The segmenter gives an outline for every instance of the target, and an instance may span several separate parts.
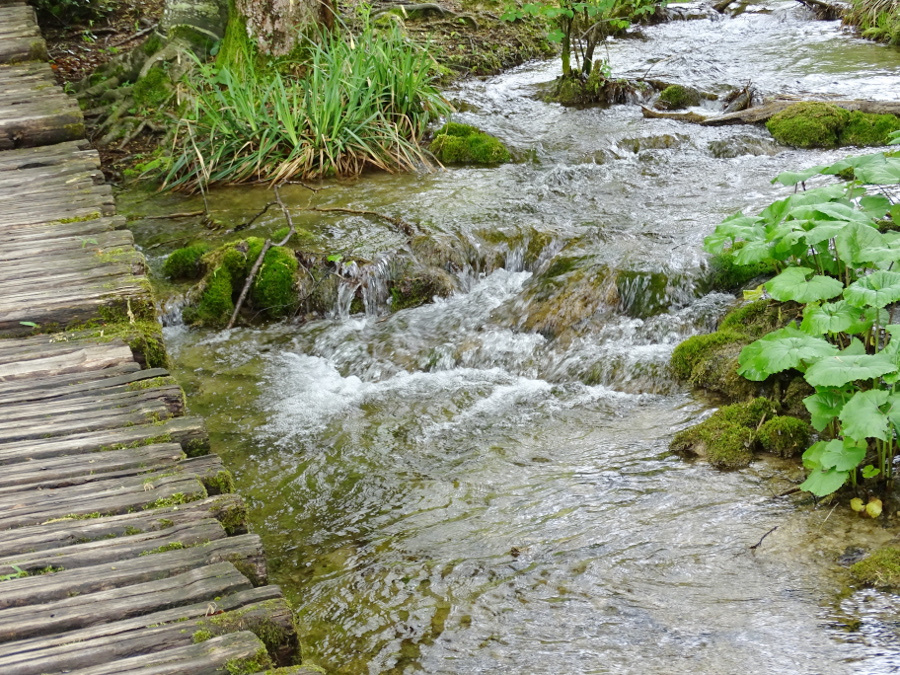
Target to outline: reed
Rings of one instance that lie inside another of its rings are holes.
[[[304,61],[262,67],[254,58],[241,59],[240,69],[199,62],[185,82],[186,103],[173,138],[172,159],[164,175],[163,187],[195,192],[209,185],[357,175],[368,167],[394,172],[430,165],[428,152],[420,145],[429,121],[452,110],[436,88],[437,66],[426,49],[410,42],[395,25],[376,29],[367,20],[357,36],[344,29],[308,41]]]
[[[855,26],[859,29],[862,36],[868,38],[893,44],[900,45],[900,0],[852,0],[850,7],[844,15],[844,23]]]

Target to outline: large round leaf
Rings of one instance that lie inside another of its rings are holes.
[[[860,380],[869,380],[898,370],[897,366],[885,354],[865,355],[850,355],[842,353],[836,355],[823,357],[810,366],[805,375],[806,382],[815,387],[841,387],[848,383]]]
[[[812,335],[846,332],[850,328],[858,325],[863,317],[863,310],[842,300],[832,303],[825,303],[821,305],[812,304],[805,307],[801,329]]]
[[[840,415],[844,435],[857,440],[862,440],[868,438],[876,438],[887,441],[889,430],[888,416],[880,409],[888,402],[889,392],[885,390],[876,389],[856,393],[844,406]]]
[[[864,277],[849,285],[844,291],[844,296],[848,302],[859,307],[869,306],[874,307],[884,307],[900,299],[900,273],[883,270],[879,270],[869,275]]]
[[[875,229],[874,224],[870,221],[865,223],[855,222],[848,222],[835,239],[835,248],[840,259],[846,263],[861,263],[872,262],[880,259],[880,251],[885,248],[886,244],[880,232]]]
[[[767,335],[745,347],[739,356],[739,374],[750,380],[761,381],[770,375],[792,368],[804,367],[808,362],[840,353],[838,349],[824,340],[804,333],[795,326],[791,325]]]
[[[818,431],[823,431],[828,424],[839,414],[850,397],[850,393],[840,390],[822,390],[802,400],[810,414],[812,426]]]
[[[825,470],[815,469],[810,474],[808,478],[799,486],[801,490],[808,491],[815,495],[822,497],[829,495],[844,485],[849,476],[849,472],[832,469]]]
[[[780,274],[765,284],[767,290],[772,297],[780,301],[787,301],[791,300],[803,303],[815,302],[832,298],[840,294],[844,288],[843,283],[839,280],[821,275],[814,275],[814,270],[804,267],[789,267]]]

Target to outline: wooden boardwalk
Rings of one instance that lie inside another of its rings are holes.
[[[82,139],[84,128],[78,106],[57,87],[30,7],[0,0],[0,633],[0,675],[140,673],[203,675],[258,672],[299,661],[293,616],[278,587],[266,585],[266,565],[258,535],[247,534],[244,502],[233,493],[230,474],[209,448],[202,422],[185,416],[183,393],[164,368],[166,359],[143,261],[115,208],[111,190],[103,181],[97,154]],[[307,672],[303,665],[277,672]]]

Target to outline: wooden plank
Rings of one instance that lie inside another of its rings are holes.
[[[0,641],[9,641],[54,634],[205,601],[212,602],[215,598],[251,588],[251,584],[231,563],[221,562],[163,579],[64,599],[36,606],[17,607],[0,610]]]
[[[177,622],[74,641],[69,644],[31,650],[24,655],[0,656],[0,671],[7,675],[46,675],[99,665],[134,656],[158,652],[194,644],[194,633],[200,630],[207,634],[220,635],[224,633],[222,626],[238,625],[261,638],[278,665],[290,665],[296,652],[296,630],[293,624],[290,607],[281,598],[236,607],[229,613]]]
[[[34,10],[29,6],[20,3],[0,6],[0,63],[14,63],[33,60],[46,61],[48,57],[46,44],[40,34]]]
[[[90,519],[62,519],[43,524],[0,531],[0,556],[9,557],[24,551],[34,552],[61,548],[138,533],[163,530],[179,524],[195,522],[210,517],[219,521],[230,535],[247,533],[244,518],[246,507],[239,495],[227,494],[178,505]]]
[[[32,62],[26,64],[0,65],[0,150],[40,145],[48,145],[82,138],[85,132],[83,116],[76,102],[53,85],[53,72],[46,63]]]
[[[188,455],[195,455],[208,448],[208,437],[202,423],[195,418],[174,418],[159,424],[147,424],[74,433],[63,435],[57,438],[34,438],[0,445],[0,465],[21,461],[26,458],[36,460],[41,458],[80,453],[87,453],[124,447],[145,445],[151,442],[167,442],[171,441],[179,443]]]
[[[168,371],[161,368],[153,368],[141,370],[137,363],[133,362],[105,369],[11,382],[0,382],[0,405],[56,399],[73,398],[94,395],[101,391],[126,391],[136,387],[141,388],[151,380],[163,382],[171,381]]]
[[[251,632],[243,631],[218,637],[199,644],[194,644],[161,652],[118,660],[112,663],[71,671],[73,675],[226,675],[234,669],[225,667],[236,662],[255,660],[260,653],[265,653],[265,647],[259,638]]]
[[[39,353],[36,349],[30,358],[26,358],[23,354],[12,349],[20,345],[12,345],[9,351],[0,354],[0,382],[5,382],[28,378],[42,377],[97,370],[134,361],[130,347],[122,341],[117,339],[104,343],[67,343],[51,342],[54,337],[40,336],[40,340],[46,343]],[[0,345],[8,341],[0,339]]]
[[[260,538],[256,535],[227,537],[221,525],[215,519],[205,519],[187,525],[177,526],[155,534],[160,535],[155,539],[137,535],[110,541],[109,551],[99,541],[89,545],[69,547],[60,551],[46,551],[39,554],[23,554],[23,559],[15,564],[23,570],[33,573],[49,567],[64,570],[5,581],[0,601],[0,609],[40,604],[75,596],[161,579],[207,565],[225,561],[239,564],[242,572],[256,585],[262,585],[267,577]],[[165,551],[159,548],[181,544],[183,548]],[[5,575],[10,564],[5,559],[2,563]]]
[[[41,665],[76,645],[104,644],[128,639],[131,634],[167,624],[176,625],[206,617],[212,611],[233,611],[265,602],[269,603],[282,597],[278,586],[264,586],[229,594],[212,603],[206,602],[197,603],[94,626],[57,635],[0,643],[0,671],[7,675],[37,675],[46,672]],[[73,662],[72,667],[81,667],[81,663]]]

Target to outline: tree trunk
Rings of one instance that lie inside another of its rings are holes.
[[[319,25],[331,29],[334,19],[334,8],[332,0],[270,0],[264,4],[254,0],[235,0],[235,10],[242,21],[230,23],[232,27],[243,23],[247,35],[256,49],[261,53],[276,57],[290,54],[303,36]],[[168,0],[173,3],[186,0]]]

